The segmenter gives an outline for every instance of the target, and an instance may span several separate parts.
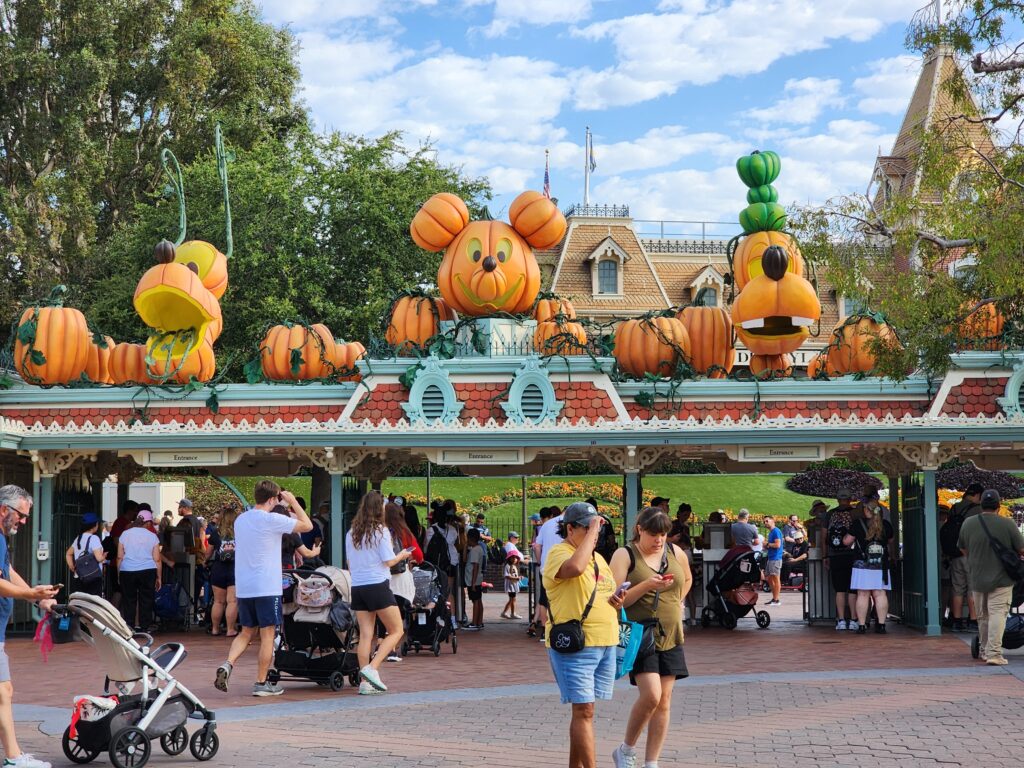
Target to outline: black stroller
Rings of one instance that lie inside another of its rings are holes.
[[[296,569],[285,572],[291,582],[283,597],[283,632],[274,656],[274,665],[268,674],[268,681],[276,683],[284,676],[297,680],[311,681],[335,691],[342,690],[346,677],[351,686],[359,685],[358,661],[354,646],[356,624],[345,597],[351,597],[347,572],[328,566],[315,569]]]
[[[753,612],[758,627],[765,629],[770,625],[771,617],[767,611],[754,611],[758,597],[758,587],[761,582],[761,570],[760,559],[764,553],[755,553],[750,547],[738,546],[730,549],[720,563],[714,575],[708,583],[706,589],[710,603],[702,609],[701,625],[706,628],[715,620],[724,628],[732,630],[736,627],[739,619]]]
[[[1006,621],[1002,642],[1003,648],[1014,649],[1024,647],[1024,614],[1020,614],[1020,607],[1024,600],[1024,581],[1015,584],[1012,594],[1010,613]],[[971,654],[974,659],[978,659],[981,653],[980,642],[980,636],[975,634],[971,646]]]
[[[405,633],[402,648],[402,655],[406,656],[411,648],[418,654],[423,649],[429,647],[435,656],[440,656],[442,643],[449,643],[453,654],[457,653],[458,643],[454,620],[447,599],[447,579],[442,577],[431,563],[425,561],[412,570],[415,587],[415,596],[412,604],[405,613]]]

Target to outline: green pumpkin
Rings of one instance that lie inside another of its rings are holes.
[[[782,231],[786,225],[786,213],[784,207],[775,202],[771,203],[754,203],[747,206],[739,215],[739,222],[745,234],[761,231]]]
[[[737,169],[739,176],[745,185],[752,188],[770,185],[779,175],[781,168],[781,161],[777,153],[770,151],[763,152],[755,150],[754,152],[737,160]]]
[[[778,201],[778,192],[774,186],[768,185],[757,186],[750,188],[747,193],[747,201],[749,204],[760,203],[774,203]]]

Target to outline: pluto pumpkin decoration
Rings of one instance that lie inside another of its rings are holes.
[[[484,316],[499,312],[522,313],[532,308],[539,292],[541,276],[532,248],[549,248],[561,240],[566,230],[565,218],[552,201],[534,190],[519,194],[509,208],[510,225],[499,221],[469,221],[469,212],[462,200],[450,193],[440,193],[430,198],[417,213],[410,226],[411,238],[423,249],[433,252],[445,251],[438,273],[438,286],[446,304],[463,315]]]
[[[777,193],[771,185],[781,169],[781,160],[772,152],[756,152],[737,161],[738,174],[748,187],[748,206],[739,218],[745,234],[730,243],[729,251],[734,283],[739,290],[732,306],[732,317],[737,337],[755,356],[781,356],[797,350],[809,335],[811,326],[820,319],[821,307],[814,287],[804,276],[804,261],[793,238],[781,231],[785,226],[785,212],[775,201]],[[751,362],[751,370],[780,370],[772,361],[759,360]]]

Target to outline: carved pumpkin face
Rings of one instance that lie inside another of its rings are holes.
[[[771,231],[763,231],[744,235],[733,257],[734,275],[737,290],[742,291],[750,280],[764,273],[762,257],[767,248],[775,245],[784,249],[789,257],[787,271],[799,276],[804,276],[804,263],[803,258],[794,240],[786,233]]]
[[[203,341],[211,323],[221,318],[221,309],[218,301],[202,283],[198,275],[186,266],[175,262],[157,264],[144,273],[137,286],[133,302],[140,319],[152,329],[162,331],[183,331],[191,328],[196,331],[187,342],[181,341],[188,349],[175,348],[175,354],[184,354],[191,351]]]
[[[748,281],[733,304],[732,315],[737,335],[755,355],[780,355],[797,350],[809,335],[809,327],[820,318],[820,304],[813,286],[805,279],[790,271],[791,261],[785,251],[779,246],[769,246],[758,261],[762,272]]]
[[[532,305],[540,287],[540,271],[531,248],[510,225],[495,221],[470,222],[455,238],[448,247],[439,270],[439,285],[442,295],[449,305],[466,314],[476,316],[490,314],[500,311],[516,313],[528,310]]]

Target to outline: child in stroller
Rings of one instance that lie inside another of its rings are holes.
[[[702,610],[701,623],[706,629],[714,619],[723,627],[731,630],[737,626],[738,619],[749,614],[757,603],[758,595],[757,587],[761,584],[761,570],[760,563],[763,553],[756,553],[748,546],[735,546],[726,553],[706,588],[710,603]],[[759,627],[764,629],[769,626],[771,619],[767,611],[756,611],[754,617]]]
[[[219,747],[215,715],[172,675],[173,670],[188,654],[181,643],[171,642],[150,650],[153,638],[144,633],[133,633],[113,606],[101,597],[73,592],[67,605],[54,613],[73,618],[73,636],[93,645],[106,671],[107,679],[102,696],[80,696],[76,698],[74,715],[62,738],[63,753],[74,763],[88,763],[105,750],[115,768],[143,768],[151,756],[151,740],[159,740],[161,748],[169,755],[179,755],[188,747],[196,761],[206,761],[215,756]],[[185,726],[188,719],[196,714],[206,722],[189,737]],[[132,693],[137,683],[142,685],[141,693]],[[109,690],[112,682],[115,688],[114,694]]]
[[[406,626],[401,655],[406,656],[410,648],[418,654],[424,647],[429,647],[435,656],[439,656],[442,643],[450,643],[453,654],[457,653],[458,643],[454,622],[445,589],[447,578],[442,578],[435,567],[430,562],[423,562],[412,570],[415,586],[415,596],[411,606],[406,614]]]

